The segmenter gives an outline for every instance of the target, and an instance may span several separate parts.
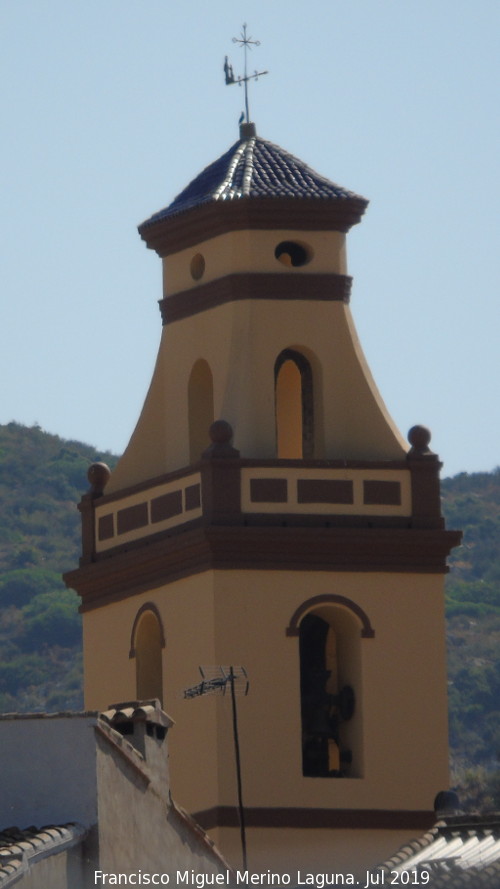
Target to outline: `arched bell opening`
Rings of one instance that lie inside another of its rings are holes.
[[[194,463],[199,460],[202,452],[206,449],[210,442],[209,435],[209,429],[214,421],[214,405],[213,378],[208,362],[204,359],[199,359],[194,364],[188,381],[188,413],[189,435],[189,455],[190,463]]]
[[[287,349],[281,352],[275,363],[275,410],[277,455],[279,459],[305,459],[314,457],[314,422],[313,377],[311,366],[306,357],[298,351]]]
[[[307,613],[301,621],[299,629],[301,722],[302,732],[302,769],[304,777],[362,777],[361,693],[361,656],[359,623],[346,609],[323,606]]]

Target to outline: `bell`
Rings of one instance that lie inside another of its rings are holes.
[[[317,709],[312,717],[307,731],[312,735],[322,738],[336,738],[338,732],[337,721],[334,716],[333,719],[325,709]]]
[[[347,749],[340,752],[340,760],[343,765],[351,765],[353,761],[353,758],[352,751]]]
[[[337,695],[330,696],[330,703],[338,708],[341,718],[346,721],[350,720],[353,717],[355,709],[355,696],[354,691],[351,686],[345,685]]]

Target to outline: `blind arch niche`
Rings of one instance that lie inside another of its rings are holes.
[[[165,645],[165,640],[161,618],[157,608],[153,603],[145,603],[137,613],[132,630],[130,657],[135,658],[136,674],[136,696],[139,701],[157,698],[163,707],[163,649]]]
[[[209,429],[214,421],[214,398],[212,373],[208,362],[204,359],[199,359],[193,364],[188,384],[188,416],[189,438],[189,458],[191,464],[198,461],[202,453],[210,444]]]

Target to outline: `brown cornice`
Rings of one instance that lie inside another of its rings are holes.
[[[278,272],[274,273],[245,273],[231,274],[163,298],[159,303],[163,324],[184,318],[228,302],[247,299],[327,301],[336,301],[349,302],[352,281],[352,277],[330,273],[320,274]]]
[[[156,535],[154,539],[144,538],[128,548],[99,557],[94,561],[64,575],[67,586],[74,588],[82,598],[82,611],[90,610],[210,569],[275,570],[440,573],[447,572],[446,558],[452,547],[458,545],[461,536],[459,532],[429,529],[312,527],[261,527],[210,525],[191,529],[176,535]]]
[[[245,824],[250,828],[335,829],[377,829],[425,831],[435,823],[436,817],[433,811],[421,810],[336,809],[277,807],[245,807]],[[239,827],[238,811],[235,807],[219,806],[194,813],[192,817],[207,831],[218,827]]]
[[[229,231],[251,229],[271,230],[276,229],[316,231],[335,231],[346,232],[361,219],[366,207],[366,200],[354,197],[331,200],[316,198],[272,198],[242,198],[232,201],[211,201],[179,214],[151,224],[142,224],[138,229],[141,237],[150,249],[154,249],[162,258],[180,250]]]

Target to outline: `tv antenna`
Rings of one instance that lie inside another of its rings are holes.
[[[225,695],[228,687],[230,691],[232,710],[233,737],[234,741],[238,799],[238,809],[242,850],[243,869],[247,871],[247,856],[246,841],[245,818],[242,793],[241,765],[237,717],[236,696],[247,696],[249,688],[249,682],[245,668],[241,666],[222,666],[206,667],[199,666],[202,681],[196,685],[185,689],[183,695],[185,699],[198,697],[209,694],[220,694]]]
[[[259,72],[256,70],[251,74],[247,74],[247,52],[252,50],[252,46],[260,46],[260,41],[254,40],[247,35],[247,26],[245,22],[242,27],[242,32],[240,37],[233,37],[232,42],[238,44],[244,48],[244,76],[235,76],[233,72],[233,68],[226,55],[224,65],[225,81],[226,85],[232,85],[237,83],[240,87],[243,83],[245,92],[245,108],[246,122],[250,123],[248,96],[248,84],[250,80],[256,80],[261,76],[267,74],[268,70]]]

